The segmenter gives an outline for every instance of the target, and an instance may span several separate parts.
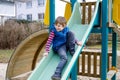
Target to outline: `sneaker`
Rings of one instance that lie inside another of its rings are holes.
[[[51,78],[53,79],[51,80],[60,80],[61,78],[61,76],[59,75],[54,74]]]
[[[75,52],[71,52],[69,53],[73,56]]]
[[[72,56],[74,55],[75,51],[75,49],[71,47],[70,49],[69,47],[69,51]]]
[[[56,77],[52,77],[52,80],[61,80],[61,78]]]

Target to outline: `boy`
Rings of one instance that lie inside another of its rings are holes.
[[[67,53],[68,49],[69,51],[72,56],[75,52],[75,42],[77,45],[81,45],[82,43],[76,40],[75,39],[74,34],[70,31],[69,30],[67,26],[66,25],[66,21],[64,17],[61,16],[57,17],[57,18],[55,22],[55,24],[50,27],[50,34],[48,40],[46,44],[46,53],[43,54],[46,56],[47,56],[50,50],[51,43],[52,45],[53,52],[54,50],[60,57],[60,61],[57,67],[55,72],[51,78],[53,79],[51,80],[60,80],[61,78],[61,74],[64,67],[67,61]]]

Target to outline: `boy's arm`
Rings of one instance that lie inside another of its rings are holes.
[[[54,33],[55,32],[51,31],[46,44],[46,48],[45,49],[48,54],[50,50],[50,47],[52,43],[54,37]]]

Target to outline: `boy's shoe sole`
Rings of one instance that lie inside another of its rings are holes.
[[[52,77],[52,80],[60,80],[60,78],[58,78]]]

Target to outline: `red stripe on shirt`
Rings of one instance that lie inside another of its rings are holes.
[[[50,51],[50,47],[53,39],[54,37],[54,33],[55,32],[51,31],[46,44],[46,50],[45,48],[46,52],[49,52]]]

